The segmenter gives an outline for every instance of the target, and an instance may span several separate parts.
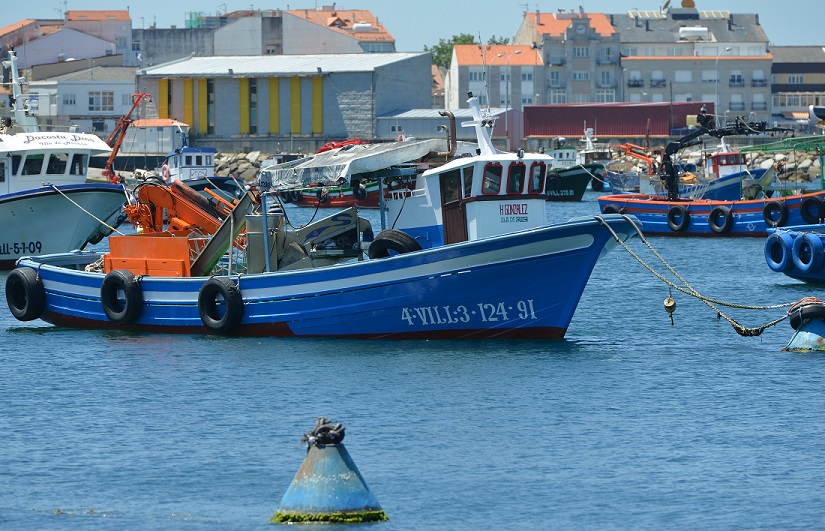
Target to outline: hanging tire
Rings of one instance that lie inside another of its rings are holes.
[[[763,217],[768,226],[773,227],[780,227],[784,226],[788,218],[788,214],[787,205],[781,201],[770,201],[765,206],[763,210]]]
[[[279,193],[279,195],[281,199],[284,203],[291,203],[292,201],[291,191],[283,191]]]
[[[604,190],[605,183],[603,179],[599,175],[594,175],[591,179],[591,190],[596,192],[600,192]]]
[[[793,256],[794,236],[786,232],[777,233],[769,234],[766,240],[764,250],[766,262],[771,270],[775,272],[784,272],[789,270],[794,266]]]
[[[368,254],[370,259],[390,257],[390,251],[400,254],[417,251],[422,249],[421,245],[413,238],[405,232],[395,229],[388,229],[379,233],[370,244]]]
[[[130,324],[137,320],[142,313],[143,305],[142,289],[134,274],[126,270],[113,270],[106,275],[100,289],[100,299],[105,314],[110,321],[119,324]],[[121,302],[121,292],[123,296],[123,302]]]
[[[217,334],[224,334],[234,329],[240,322],[243,316],[243,299],[239,287],[230,279],[226,277],[212,277],[201,286],[198,297],[198,308],[200,317],[205,327],[210,331]]]
[[[674,205],[669,210],[667,214],[667,223],[670,229],[675,232],[683,232],[688,228],[690,221],[690,216],[686,207],[682,205]]]
[[[825,304],[816,303],[818,304],[808,304],[800,307],[790,312],[790,326],[796,331],[803,322],[813,319],[825,319]]]
[[[288,191],[291,202],[296,203],[302,198],[302,193],[298,190],[293,190],[289,192]]]
[[[607,206],[606,204],[602,210],[603,215],[604,214],[611,214],[622,213],[623,209],[620,207],[614,204],[608,204]]]
[[[352,192],[354,197],[359,200],[363,200],[367,198],[367,193],[366,189],[360,182],[357,186],[353,187]]]
[[[31,321],[41,317],[45,309],[46,296],[45,289],[37,271],[28,267],[21,267],[13,270],[8,275],[5,286],[7,304],[14,317],[20,321]]]
[[[712,209],[708,217],[708,223],[711,229],[714,233],[721,234],[727,233],[732,229],[734,222],[733,215],[729,207],[724,206],[718,206]]]
[[[825,262],[825,247],[818,233],[804,233],[797,237],[793,244],[792,252],[794,265],[800,272],[807,273],[812,273],[820,270]]]
[[[825,216],[823,213],[823,203],[818,197],[814,196],[810,197],[807,197],[802,200],[800,204],[800,214],[803,220],[808,224],[819,224]]]

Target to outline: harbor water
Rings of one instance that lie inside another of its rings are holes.
[[[368,526],[384,530],[474,529],[815,529],[825,523],[825,353],[784,352],[793,331],[786,320],[754,337],[743,337],[704,303],[671,289],[619,246],[598,263],[563,341],[400,341],[188,336],[75,330],[15,321],[4,302],[0,311],[0,529],[272,529],[268,523],[307,453],[299,438],[323,415],[346,426],[345,446],[390,521]],[[763,254],[764,238],[657,238],[648,241],[699,294],[741,305],[768,306],[823,294],[768,269]],[[597,195],[589,191],[582,203],[547,203],[553,219],[598,214]],[[784,315],[785,310],[721,309],[744,326],[757,327]],[[629,246],[661,274],[669,273],[637,238]],[[314,212],[287,207],[293,223],[304,223]],[[672,323],[662,303],[670,295],[677,301]],[[529,275],[503,282],[530,283]]]

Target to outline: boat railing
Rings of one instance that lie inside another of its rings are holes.
[[[405,189],[393,190],[388,191],[390,199],[394,200],[398,200],[415,197],[420,197],[426,195],[424,188],[416,189]]]

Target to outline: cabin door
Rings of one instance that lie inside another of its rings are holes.
[[[443,228],[444,234],[444,244],[449,244],[467,241],[468,237],[467,232],[465,209],[462,199],[462,192],[463,188],[461,171],[457,169],[452,171],[446,172],[440,175],[440,185]]]

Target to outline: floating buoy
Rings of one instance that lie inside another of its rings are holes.
[[[366,484],[342,442],[345,428],[339,423],[334,424],[325,417],[319,417],[313,430],[302,437],[302,441],[307,445],[307,454],[303,462],[270,522],[275,523],[309,523],[316,522],[339,523],[356,523],[382,521],[389,519]]]
[[[669,315],[671,319],[671,324],[674,325],[673,314],[676,308],[676,304],[675,300],[671,297],[667,297],[664,301],[664,307],[666,311]]]
[[[816,297],[806,297],[799,301],[788,310],[791,326],[795,331],[788,345],[782,350],[793,351],[825,351],[825,303]]]

